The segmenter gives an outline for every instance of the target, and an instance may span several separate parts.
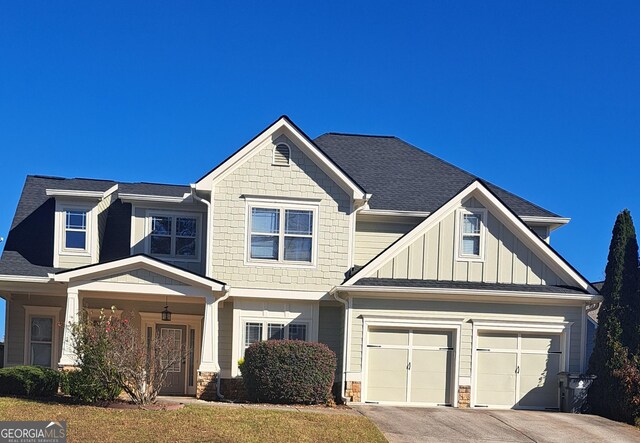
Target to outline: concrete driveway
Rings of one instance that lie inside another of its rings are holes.
[[[551,412],[441,408],[422,408],[378,406],[351,406],[373,421],[385,435],[390,442],[475,442],[479,441],[492,442],[576,442],[580,443],[595,442],[640,442],[640,431],[634,427],[591,415],[581,415]]]

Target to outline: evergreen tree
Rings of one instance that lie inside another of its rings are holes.
[[[589,372],[598,376],[588,392],[588,400],[593,412],[606,417],[621,420],[628,412],[622,399],[625,395],[619,379],[614,373],[622,371],[629,362],[627,346],[635,344],[638,337],[632,338],[630,331],[636,330],[633,318],[635,314],[629,312],[629,304],[635,300],[637,293],[631,294],[635,287],[637,292],[638,252],[634,227],[628,210],[624,210],[618,216],[614,225],[605,274],[605,281],[601,291],[603,302],[598,315],[598,324],[594,349],[589,362]],[[623,332],[623,318],[625,327]]]
[[[625,248],[624,267],[621,284],[621,295],[620,302],[622,309],[621,313],[622,341],[623,346],[627,347],[632,356],[640,356],[640,295],[639,291],[640,275],[640,270],[638,267],[638,245],[635,230],[631,216],[627,209],[620,214],[623,216],[628,235],[628,240]]]

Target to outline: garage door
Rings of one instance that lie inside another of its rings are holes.
[[[561,368],[562,357],[560,335],[524,333],[480,333],[477,338],[476,360],[477,358],[475,406],[498,407],[515,407],[537,409],[558,409],[559,403],[557,375]]]
[[[368,402],[418,403],[436,405],[451,405],[451,390],[454,355],[453,335],[452,331],[417,329],[377,329],[369,329],[367,351],[366,394],[365,399]]]

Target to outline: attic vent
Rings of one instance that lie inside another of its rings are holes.
[[[273,164],[280,166],[288,166],[290,162],[290,148],[285,144],[279,144],[274,148],[273,159]]]

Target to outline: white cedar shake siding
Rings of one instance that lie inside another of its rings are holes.
[[[361,373],[363,366],[362,358],[363,340],[363,316],[383,314],[391,318],[405,317],[431,319],[436,318],[469,319],[462,324],[459,377],[471,377],[472,340],[473,322],[484,321],[533,322],[573,322],[570,331],[570,342],[569,371],[581,371],[581,339],[583,312],[584,306],[561,306],[514,304],[459,302],[412,300],[354,298],[351,314],[352,325],[350,349],[350,373]]]
[[[159,259],[187,270],[200,274],[204,274],[205,266],[206,237],[207,215],[201,205],[189,204],[175,205],[160,205],[154,204],[154,206],[132,206],[131,235],[131,255],[143,253],[151,255],[148,249],[149,236],[148,229],[149,229],[148,220],[149,214],[178,214],[195,215],[200,217],[197,222],[201,224],[198,228],[199,242],[198,260],[183,260],[159,257]]]
[[[344,273],[349,269],[349,235],[351,202],[349,196],[290,140],[283,135],[262,148],[244,163],[215,185],[213,203],[213,228],[212,275],[233,287],[248,287],[260,289],[281,289],[315,291],[328,291],[337,283],[344,280]],[[275,266],[261,266],[245,262],[247,238],[246,202],[244,196],[257,196],[276,199],[281,198],[319,201],[319,210],[317,226],[317,262],[315,267]],[[285,143],[291,148],[290,167],[273,165],[273,147],[279,143]]]
[[[453,210],[440,222],[399,252],[370,277],[376,278],[415,279],[431,280],[540,285],[562,285],[567,284],[552,271],[530,250],[520,241],[514,233],[489,212],[487,211],[484,261],[471,261],[459,260],[455,248],[458,231],[456,219],[458,212]],[[474,198],[470,198],[462,204],[464,209],[484,209],[483,205]]]

